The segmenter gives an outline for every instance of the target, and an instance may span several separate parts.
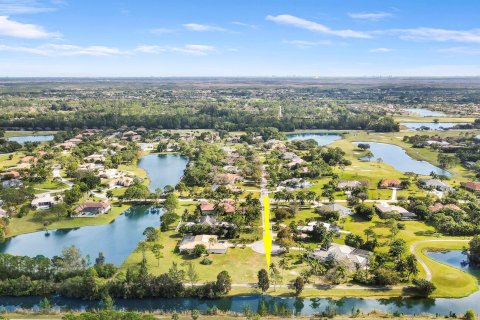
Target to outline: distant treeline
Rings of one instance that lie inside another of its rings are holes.
[[[311,116],[298,116],[289,114],[280,118],[274,117],[270,114],[252,113],[244,110],[224,109],[213,107],[199,109],[192,109],[190,113],[186,112],[176,112],[172,110],[167,113],[141,110],[137,113],[132,112],[124,113],[120,110],[80,110],[69,112],[48,111],[41,113],[16,114],[12,113],[0,115],[0,127],[12,129],[61,130],[76,128],[119,128],[123,126],[132,127],[145,127],[149,129],[212,129],[232,131],[240,131],[250,128],[275,127],[281,131],[292,131],[298,129],[323,129],[346,130],[371,130],[379,132],[387,132],[398,131],[399,127],[392,117],[369,113],[359,113],[347,110],[337,110],[327,109],[324,113]]]

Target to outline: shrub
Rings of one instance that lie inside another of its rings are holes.
[[[432,294],[436,287],[433,283],[427,280],[423,279],[415,279],[414,278],[413,283],[415,286],[415,290],[419,296],[426,297],[427,297],[431,294]]]
[[[210,265],[214,262],[213,261],[207,258],[205,258],[201,260],[200,264],[205,265]]]

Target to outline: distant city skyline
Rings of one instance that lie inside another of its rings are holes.
[[[228,0],[123,1],[35,0],[0,0],[0,77],[257,77],[352,77],[393,76],[426,77],[480,76],[480,2],[471,0],[413,1],[381,0]]]

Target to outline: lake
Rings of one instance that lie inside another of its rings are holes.
[[[138,243],[143,237],[143,232],[147,226],[159,226],[159,219],[162,209],[145,206],[135,206],[125,212],[109,224],[71,229],[60,229],[50,231],[50,236],[46,236],[44,231],[35,232],[16,236],[0,245],[0,252],[18,255],[36,256],[40,254],[50,257],[61,254],[64,247],[75,245],[85,255],[89,255],[92,260],[97,256],[99,252],[103,252],[108,262],[120,265],[136,247]],[[174,153],[166,155],[149,155],[140,159],[139,166],[145,169],[151,180],[150,189],[161,188],[168,184],[174,186],[180,181],[188,159]]]
[[[335,309],[338,314],[350,315],[353,309],[365,313],[376,311],[393,313],[397,312],[407,314],[432,314],[447,315],[451,312],[460,314],[471,308],[480,313],[480,290],[465,298],[438,298],[434,299],[426,298],[399,298],[379,299],[345,298],[335,300],[327,298],[314,298],[276,297],[256,295],[238,296],[213,300],[206,300],[186,298],[178,299],[135,299],[127,300],[119,299],[115,300],[116,308],[121,309],[154,311],[158,310],[167,311],[182,311],[194,309],[204,311],[214,307],[224,311],[231,311],[241,313],[246,307],[255,312],[261,299],[265,299],[270,308],[284,304],[286,308],[300,315],[313,315],[323,311],[328,307]],[[36,308],[41,297],[0,297],[0,310],[13,311],[18,308]],[[98,301],[85,301],[74,299],[67,299],[56,296],[51,299],[52,303],[59,308],[67,308],[75,310],[84,310],[88,307],[98,307]],[[445,253],[427,252],[429,256],[442,262],[463,269],[461,263],[465,258],[461,251],[456,250]],[[477,270],[467,269],[467,271],[478,275]]]
[[[402,172],[413,172],[422,175],[430,175],[431,171],[439,175],[451,176],[450,173],[426,161],[422,161],[416,160],[409,156],[403,148],[392,144],[373,142],[354,142],[354,144],[364,143],[370,145],[370,150],[374,156],[370,161],[377,161],[378,158],[382,158],[383,162],[392,166],[396,169]]]
[[[182,177],[188,162],[187,158],[178,154],[150,154],[152,155],[147,155],[141,158],[138,163],[138,167],[145,169],[150,180],[149,188],[153,193],[157,188],[163,189],[168,185],[175,187]]]
[[[337,140],[341,139],[343,137],[339,134],[335,133],[300,133],[298,134],[288,134],[287,137],[288,140],[307,140],[311,139],[316,141],[317,142],[319,146],[323,146],[328,145],[332,143]]]
[[[16,255],[24,255],[32,257],[39,255],[43,255],[49,257],[60,255],[63,249],[74,244],[81,251],[83,255],[89,255],[92,262],[97,257],[99,252],[103,252],[106,257],[107,261],[119,266],[136,247],[139,241],[145,236],[141,235],[147,226],[159,226],[159,217],[161,209],[156,210],[146,206],[135,206],[128,210],[122,214],[109,224],[71,229],[61,229],[50,231],[50,236],[46,236],[44,231],[29,233],[10,238],[0,246],[0,252]]]
[[[468,123],[451,123],[453,122],[438,123],[428,122],[430,123],[418,122],[401,122],[400,125],[403,126],[407,127],[407,129],[411,130],[415,130],[419,129],[423,127],[429,128],[431,130],[443,130],[452,128],[456,126],[457,125],[463,125]]]
[[[417,116],[428,117],[445,117],[448,115],[442,112],[429,110],[430,109],[420,108],[408,108],[404,110]]]
[[[28,135],[24,136],[16,136],[7,138],[8,141],[14,141],[19,143],[22,144],[26,142],[42,142],[51,141],[55,138],[54,137],[53,135]]]

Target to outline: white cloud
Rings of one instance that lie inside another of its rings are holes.
[[[197,44],[189,44],[182,46],[170,46],[148,45],[144,45],[136,47],[133,51],[135,52],[147,54],[159,54],[167,52],[183,54],[187,55],[204,56],[217,50],[214,46]]]
[[[166,49],[160,46],[156,45],[141,45],[143,46],[139,46],[134,49],[135,52],[145,53],[152,54],[158,54],[166,51]]]
[[[422,28],[402,29],[396,29],[381,31],[377,31],[374,33],[381,34],[386,34],[397,35],[404,40],[425,41],[446,42],[450,41],[455,42],[476,43],[480,43],[480,29],[464,30],[453,30],[434,28],[430,28],[420,27]]]
[[[346,38],[370,38],[371,36],[365,32],[352,30],[348,29],[340,30],[335,30],[328,27],[322,24],[318,23],[294,16],[285,14],[283,15],[274,16],[268,15],[265,19],[279,24],[288,25],[303,29],[309,30],[314,32]]]
[[[189,55],[202,56],[204,56],[217,50],[214,46],[197,44],[188,44],[182,47],[171,47],[170,49],[171,51]]]
[[[34,39],[54,37],[58,37],[60,35],[57,33],[51,33],[46,31],[43,27],[36,25],[32,24],[28,24],[17,22],[12,20],[7,16],[0,16],[0,36],[7,36],[12,37]]]
[[[257,29],[258,27],[257,25],[251,24],[235,21],[233,22],[232,23],[232,24],[244,27],[253,29]]]
[[[181,25],[188,30],[198,32],[223,32],[227,31],[226,29],[219,27],[210,25],[194,23],[189,23],[187,24],[186,24]]]
[[[462,47],[452,47],[450,48],[445,48],[437,50],[437,52],[449,54],[454,55],[462,55],[473,56],[480,55],[480,48]]]
[[[369,52],[374,53],[386,53],[394,51],[393,49],[382,47],[378,48],[370,49]]]
[[[49,4],[43,3],[37,0],[0,0],[0,14],[6,15],[25,14],[32,14],[48,12],[55,11],[57,8],[50,3]],[[53,3],[54,5],[57,3]]]
[[[12,46],[0,44],[0,51],[19,52],[27,53],[45,56],[78,56],[82,55],[89,56],[109,56],[116,55],[125,54],[129,53],[118,49],[113,47],[101,46],[87,46],[85,47],[73,45],[57,44],[47,44],[39,46],[34,47],[18,46]]]
[[[371,12],[369,13],[365,12],[361,12],[363,13],[348,13],[349,16],[354,19],[363,20],[378,21],[393,16],[393,14],[385,12]]]
[[[329,40],[315,41],[295,40],[286,40],[282,43],[290,44],[299,48],[303,48],[303,49],[307,48],[311,48],[317,46],[327,46],[336,44],[334,42]]]
[[[46,44],[38,46],[34,46],[30,47],[26,46],[15,46],[3,44],[0,44],[0,51],[26,53],[37,55],[53,57],[60,56],[107,56],[124,55],[147,54],[159,54],[167,52],[185,55],[204,56],[217,51],[215,47],[210,45],[194,44],[189,44],[182,46],[170,46],[148,45],[141,45],[132,49],[124,50],[113,47],[103,46],[82,46],[62,44]]]

